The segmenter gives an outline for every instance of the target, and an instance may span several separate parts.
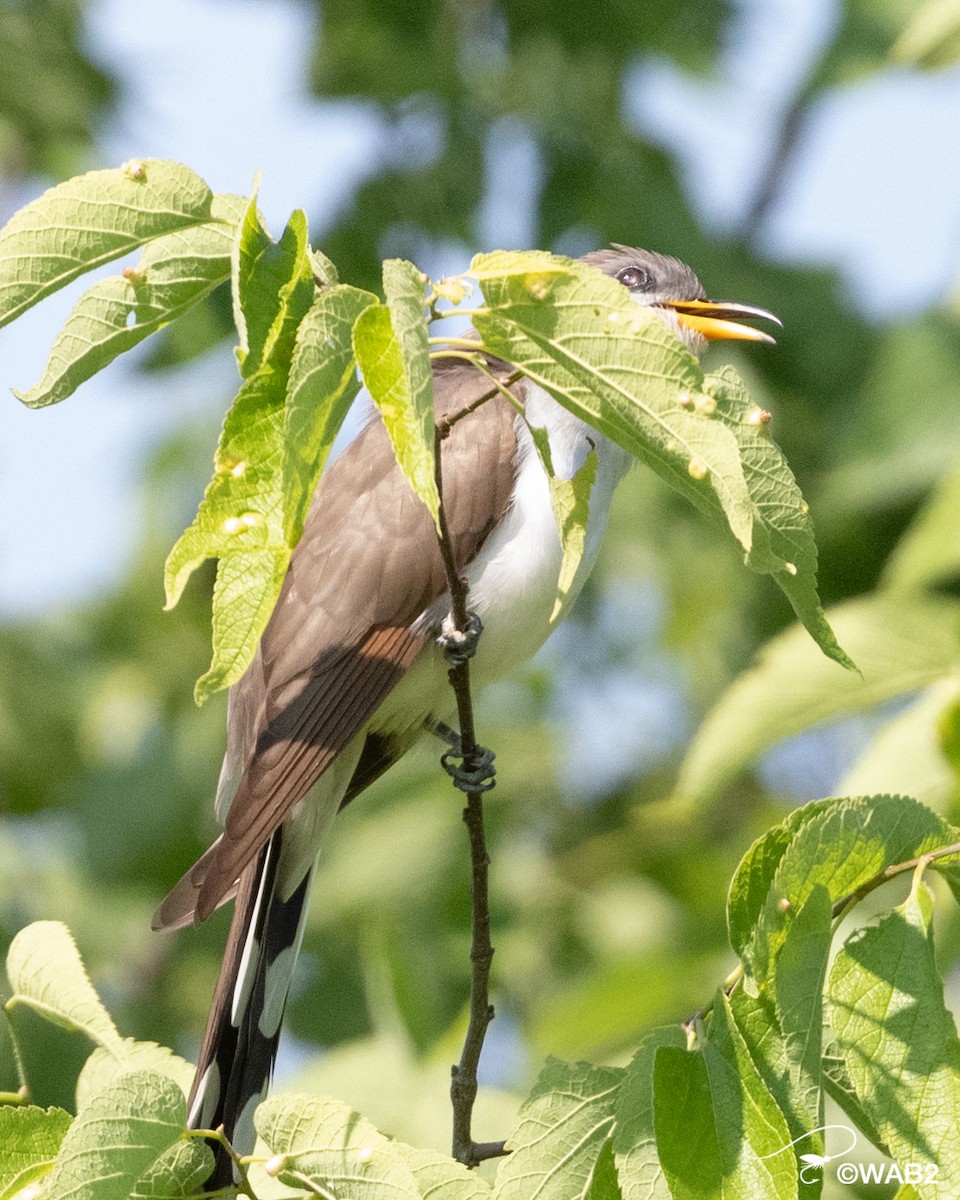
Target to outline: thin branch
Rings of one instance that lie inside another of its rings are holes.
[[[472,872],[471,891],[472,915],[470,1012],[468,1027],[459,1063],[453,1067],[450,1092],[453,1115],[452,1156],[468,1168],[505,1153],[503,1142],[477,1143],[472,1137],[472,1114],[478,1088],[477,1071],[487,1029],[495,1014],[489,999],[489,982],[493,951],[490,935],[488,875],[489,861],[485,838],[482,789],[467,792],[467,803],[463,813],[470,843]],[[441,499],[439,514],[439,543],[451,596],[451,614],[456,631],[465,634],[471,626],[467,605],[467,583],[458,573],[443,503],[441,451],[443,442],[455,420],[449,419],[438,425],[435,443],[435,468],[437,489]],[[464,771],[478,770],[483,752],[477,743],[472,700],[468,659],[463,657],[450,668],[449,678],[456,697],[460,732],[460,749]],[[497,392],[489,394],[455,416],[456,421]]]

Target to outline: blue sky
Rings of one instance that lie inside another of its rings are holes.
[[[99,57],[126,82],[120,111],[101,136],[97,165],[115,165],[135,155],[176,158],[195,168],[216,189],[248,193],[254,172],[262,171],[261,205],[276,232],[294,207],[308,207],[318,233],[389,150],[384,119],[375,105],[311,99],[302,86],[312,35],[312,7],[289,0],[98,0],[90,6],[89,40]],[[920,311],[942,298],[953,285],[960,247],[960,166],[943,131],[960,128],[960,72],[924,76],[892,69],[836,92],[820,105],[760,243],[771,257],[789,262],[835,264],[842,273],[851,303],[880,322]],[[234,384],[229,349],[174,376],[143,377],[121,361],[63,404],[34,414],[10,397],[0,402],[0,612],[12,616],[60,609],[119,579],[143,516],[136,503],[136,481],[151,445],[189,418],[207,419],[214,430]],[[637,63],[623,101],[635,127],[674,151],[705,224],[733,229],[744,216],[783,108],[837,19],[833,0],[743,0],[716,81],[689,80],[664,61]],[[0,334],[0,387],[26,388],[39,377],[52,336],[82,288],[58,295]],[[524,244],[531,238],[530,203],[535,193],[529,185],[490,198],[478,223],[478,243]],[[523,130],[506,123],[496,133],[498,152],[514,155],[518,181],[536,157]],[[422,266],[433,271],[463,269],[466,248],[437,246]],[[37,181],[15,197],[0,193],[9,211],[41,190],[47,181]]]

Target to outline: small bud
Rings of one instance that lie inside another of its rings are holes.
[[[252,528],[257,526],[263,524],[264,518],[260,513],[249,511],[241,515],[240,520],[243,526],[247,528]]]
[[[702,458],[694,456],[688,463],[688,472],[693,479],[700,481],[706,479],[709,474],[709,467]]]
[[[264,1164],[264,1172],[271,1177],[277,1177],[284,1168],[286,1164],[286,1156],[282,1154],[277,1154],[267,1160]]]
[[[373,1148],[368,1145],[364,1145],[358,1150],[357,1157],[357,1161],[361,1163],[369,1162],[373,1156]]]
[[[141,181],[146,178],[146,169],[144,163],[138,159],[130,159],[123,163],[120,169],[130,180]]]
[[[746,416],[745,423],[755,427],[764,427],[771,421],[772,415],[769,411],[754,407]]]
[[[240,532],[245,526],[243,521],[237,517],[230,517],[224,520],[223,525],[224,532],[230,535]]]
[[[526,281],[527,290],[535,300],[545,300],[549,291],[546,280],[542,275],[528,275]]]
[[[695,403],[698,412],[705,416],[711,417],[715,414],[717,407],[717,402],[715,398],[706,394],[700,394],[696,399]]]
[[[795,563],[789,562],[784,562],[784,570],[790,575],[795,577],[798,573],[798,569]]]
[[[685,389],[679,392],[677,398],[678,405],[683,409],[689,409],[693,407],[694,401],[689,391]]]
[[[122,270],[122,276],[135,287],[143,283],[146,277],[146,270],[138,267],[128,266]]]
[[[802,501],[800,505],[800,509],[803,514],[806,515],[810,513],[810,506],[806,501]]]
[[[792,910],[792,905],[789,899],[785,897],[778,898],[777,905],[776,905],[778,912],[786,914]]]

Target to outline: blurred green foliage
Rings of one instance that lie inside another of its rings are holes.
[[[668,55],[693,75],[718,71],[718,49],[735,28],[730,5],[681,0],[587,6],[481,2],[380,5],[332,0],[319,12],[311,84],[316,94],[378,104],[393,123],[392,145],[330,229],[313,233],[347,282],[376,287],[381,256],[445,244],[477,245],[480,209],[499,182],[488,151],[501,121],[533,140],[543,176],[535,214],[536,245],[578,252],[611,239],[652,246],[691,261],[709,292],[768,306],[785,321],[779,347],[734,354],[799,479],[817,522],[823,599],[834,604],[885,587],[955,593],[960,579],[960,522],[948,519],[960,440],[960,334],[955,311],[928,312],[902,325],[872,326],[850,306],[831,271],[785,267],[762,257],[754,231],[783,186],[808,116],[833,88],[886,65],[910,6],[848,0],[832,41],[784,116],[749,220],[740,232],[722,236],[700,225],[673,161],[624,118],[625,73],[642,55]],[[480,737],[498,752],[498,785],[489,802],[497,1013],[485,1062],[488,1082],[520,1092],[546,1053],[623,1061],[646,1028],[699,1010],[732,964],[723,915],[726,884],[745,847],[805,793],[805,771],[746,768],[715,802],[695,808],[670,800],[684,748],[703,717],[764,642],[792,620],[774,585],[751,575],[692,508],[640,470],[620,492],[601,562],[561,644],[479,703]],[[209,658],[209,571],[171,614],[162,614],[161,562],[203,488],[216,431],[198,426],[158,450],[143,483],[141,546],[122,587],[71,612],[0,626],[0,941],[38,917],[68,920],[100,991],[124,1032],[196,1052],[225,930],[224,914],[173,939],[148,934],[151,908],[214,835],[211,800],[222,749],[223,697],[195,709],[191,686]],[[446,1145],[440,1065],[453,1060],[468,980],[468,862],[458,803],[429,746],[420,748],[343,815],[324,855],[280,1073],[308,1072],[311,1087],[336,1089],[382,1127],[421,1144]],[[73,171],[115,86],[86,58],[74,3],[0,3],[0,57],[28,80],[0,79],[0,171]],[[956,692],[946,691],[925,717],[929,748],[917,756],[916,791],[956,820],[960,735]],[[603,724],[604,691],[613,676],[671,705],[667,729],[648,716],[574,774],[565,758],[580,729]],[[226,332],[230,304],[217,294],[191,329],[172,328],[150,362],[169,371]],[[938,940],[945,972],[960,949],[955,917]],[[899,790],[911,784],[912,742],[897,751]],[[0,1044],[0,1090],[16,1081],[10,1056]],[[820,733],[807,740],[807,758],[821,759],[828,744]],[[865,750],[889,713],[858,734]],[[930,754],[941,767],[931,794]]]

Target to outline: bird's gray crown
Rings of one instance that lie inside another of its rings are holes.
[[[611,248],[602,249],[585,254],[582,260],[623,283],[640,303],[656,305],[668,300],[706,300],[706,292],[693,270],[677,258],[613,242]]]

